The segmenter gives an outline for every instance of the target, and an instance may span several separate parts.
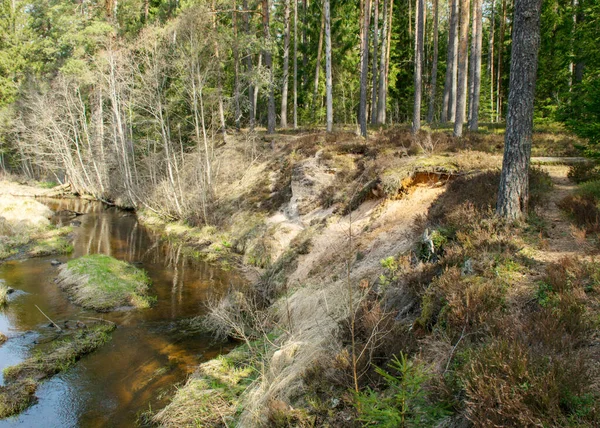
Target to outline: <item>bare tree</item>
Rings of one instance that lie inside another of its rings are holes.
[[[450,0],[449,4],[450,10],[449,32],[447,56],[447,63],[441,120],[444,123],[449,121],[453,122],[455,118],[456,93],[457,85],[458,31],[458,0]]]
[[[331,54],[332,56],[331,37],[330,10],[330,0],[324,0],[325,29],[326,47],[326,102],[327,132],[331,132],[333,124],[333,110],[332,87],[332,61]]]
[[[438,44],[439,34],[439,13],[438,8],[439,4],[439,0],[433,0],[433,11],[434,15],[433,30],[433,56],[431,78],[430,99],[429,97],[428,115],[427,120],[429,124],[433,123],[435,110],[435,104],[437,85],[439,42]]]
[[[472,44],[471,59],[470,63],[471,71],[471,92],[469,98],[469,130],[474,131],[478,130],[481,83],[482,40],[483,36],[482,0],[474,0],[473,10],[474,9],[473,25]]]
[[[281,109],[281,113],[280,124],[282,128],[287,128],[287,111],[288,97],[289,75],[289,56],[290,34],[290,0],[285,0],[284,5],[284,36],[283,59],[282,76]]]
[[[466,110],[467,86],[467,73],[468,51],[469,20],[470,8],[470,0],[461,0],[460,5],[460,38],[459,43],[458,66],[457,96],[456,101],[456,110],[454,126],[454,136],[458,137],[462,136]]]
[[[497,214],[510,219],[516,219],[523,218],[527,213],[529,193],[529,168],[533,127],[534,98],[540,40],[540,20],[542,0],[516,0],[514,11],[508,109],[503,164],[497,203]]]
[[[425,4],[424,0],[416,0],[415,33],[415,52],[414,75],[414,95],[413,116],[412,131],[413,135],[419,131],[421,126],[421,111],[422,89],[422,66],[424,50],[424,38],[425,16]]]

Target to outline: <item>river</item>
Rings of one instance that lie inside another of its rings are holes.
[[[74,252],[68,256],[46,257],[6,262],[0,265],[0,280],[18,291],[12,295],[8,306],[0,310],[0,330],[10,338],[0,349],[0,370],[20,362],[35,349],[35,343],[52,333],[48,321],[34,306],[38,305],[52,320],[83,319],[87,317],[102,317],[118,324],[111,341],[95,352],[84,357],[71,368],[42,383],[36,393],[38,402],[17,416],[0,421],[0,427],[66,427],[133,426],[140,412],[159,409],[166,404],[177,383],[183,382],[199,363],[229,349],[215,344],[208,336],[198,333],[186,334],[186,326],[180,321],[202,314],[207,300],[228,287],[242,282],[239,276],[185,255],[180,246],[167,243],[139,223],[134,213],[123,211],[90,201],[68,199],[42,201],[55,211],[67,209],[86,213],[76,218],[82,224],[74,229]],[[98,314],[73,305],[53,281],[57,270],[49,262],[54,259],[61,261],[94,253],[103,253],[132,263],[146,270],[153,282],[152,294],[158,297],[157,304],[146,310],[117,311],[105,314]]]

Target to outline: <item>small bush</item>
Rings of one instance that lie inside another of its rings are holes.
[[[600,180],[600,166],[594,163],[588,162],[584,162],[582,163],[578,163],[570,167],[568,173],[568,178],[569,178],[576,183],[581,183],[596,180]]]
[[[559,208],[561,209],[571,216],[577,226],[584,228],[589,232],[596,232],[600,231],[600,211],[596,204],[596,200],[590,195],[583,196],[577,195],[570,195],[562,199],[558,204]]]
[[[394,357],[389,365],[390,371],[380,368],[376,368],[376,372],[385,380],[387,388],[379,393],[369,388],[365,391],[356,394],[356,407],[359,414],[359,420],[364,422],[366,426],[374,425],[391,428],[402,427],[432,427],[437,425],[439,421],[449,414],[443,403],[434,402],[429,399],[429,393],[426,388],[426,384],[431,380],[431,374],[423,363],[410,359],[406,355],[401,353],[399,357]]]

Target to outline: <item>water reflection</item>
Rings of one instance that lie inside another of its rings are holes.
[[[54,221],[68,224],[75,220],[81,224],[74,228],[74,253],[57,259],[63,261],[86,254],[101,253],[134,263],[147,271],[153,282],[152,292],[159,298],[156,306],[149,310],[116,312],[99,315],[71,304],[53,282],[57,269],[50,264],[51,257],[9,262],[0,266],[0,279],[15,289],[22,290],[0,314],[0,330],[12,338],[0,348],[0,369],[22,361],[27,356],[38,337],[48,333],[47,321],[34,305],[38,305],[52,319],[61,320],[100,316],[116,322],[119,326],[106,346],[81,360],[75,367],[43,384],[38,390],[39,402],[18,417],[0,421],[0,427],[15,426],[132,426],[138,412],[163,406],[173,384],[184,380],[201,360],[213,357],[223,350],[212,344],[209,337],[182,335],[177,321],[201,314],[204,309],[203,302],[216,291],[241,282],[235,275],[189,257],[181,246],[166,243],[138,223],[135,215],[89,201],[77,200],[46,200],[51,209],[62,213]],[[84,214],[76,217],[65,209]]]

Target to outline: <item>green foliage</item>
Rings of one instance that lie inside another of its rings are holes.
[[[387,389],[381,392],[377,392],[369,388],[365,391],[357,393],[355,406],[359,414],[359,419],[366,426],[377,426],[393,428],[424,427],[434,427],[442,419],[450,414],[442,403],[431,401],[426,386],[427,382],[431,380],[431,375],[425,365],[401,353],[399,357],[394,357],[389,365],[390,371],[377,367],[376,372],[386,381]]]

